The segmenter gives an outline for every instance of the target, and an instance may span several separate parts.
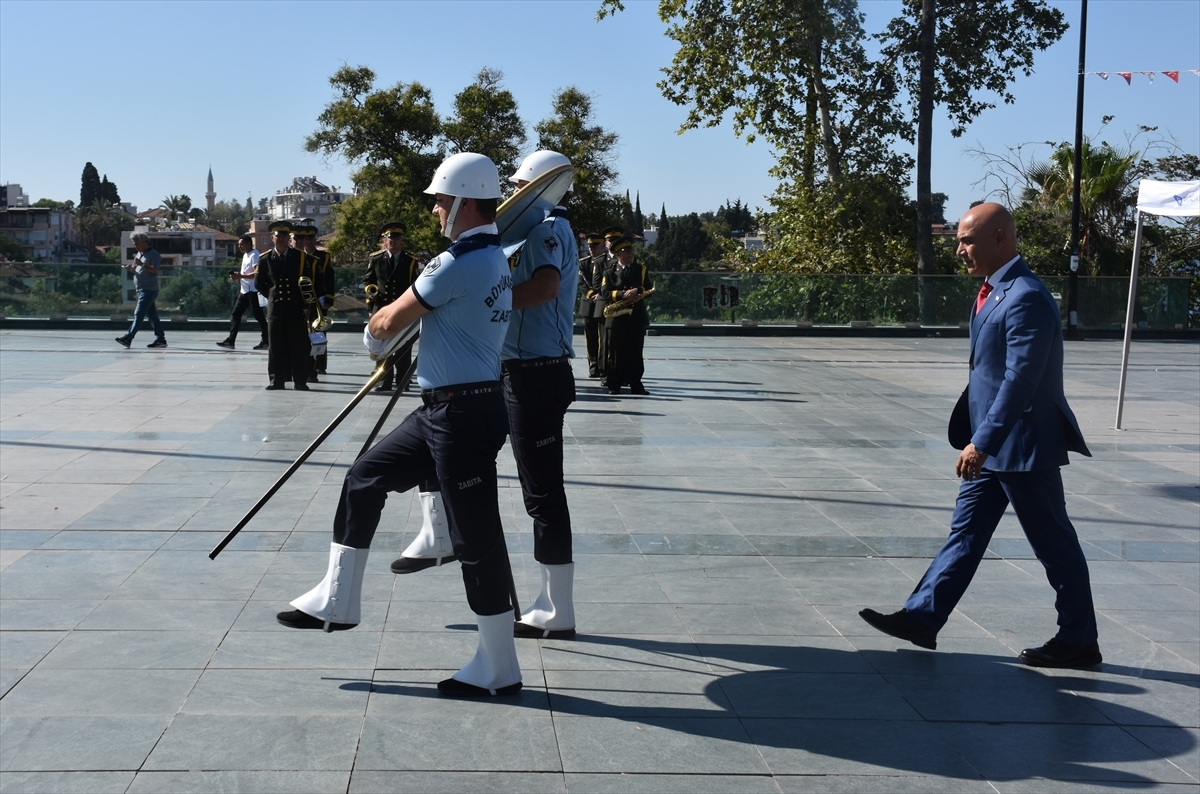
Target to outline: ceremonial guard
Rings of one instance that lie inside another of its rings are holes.
[[[600,342],[604,320],[601,287],[604,272],[608,259],[608,254],[603,235],[598,232],[588,232],[585,237],[590,254],[579,259],[579,278],[581,289],[578,314],[584,320],[584,331],[590,378],[603,377],[602,367],[603,363],[600,353]]]
[[[647,267],[635,262],[632,239],[622,236],[611,242],[611,250],[615,257],[606,270],[602,287],[603,293],[609,305],[605,322],[605,384],[611,394],[619,394],[623,386],[628,385],[632,394],[645,396],[649,393],[642,384],[644,369],[643,351],[646,328],[649,324],[648,314],[641,299],[653,286]],[[631,311],[613,316],[613,304],[624,303]]]
[[[394,301],[407,291],[422,270],[416,258],[402,249],[406,229],[404,223],[392,222],[381,227],[380,236],[384,248],[370,257],[364,280],[367,308],[371,315]],[[411,357],[407,356],[402,360],[398,360],[392,370],[385,374],[378,387],[379,391],[387,392],[393,388],[393,371],[402,377],[411,364]],[[402,388],[407,384],[399,384]]]
[[[334,522],[334,538],[326,577],[312,590],[292,602],[293,610],[278,614],[279,623],[296,628],[351,629],[360,621],[362,584],[369,548],[389,492],[404,492],[434,477],[441,482],[454,552],[460,558],[468,603],[478,619],[478,650],[472,659],[451,677],[438,683],[439,692],[453,696],[511,695],[522,687],[513,634],[512,577],[499,510],[496,457],[507,435],[507,418],[500,383],[500,353],[512,308],[511,277],[494,220],[501,189],[495,164],[482,154],[460,153],[440,164],[426,193],[435,194],[434,212],[439,218],[443,234],[454,242],[446,252],[435,258],[402,296],[373,314],[363,340],[373,355],[383,354],[390,340],[417,319],[421,319],[421,349],[417,373],[423,404],[351,466],[346,476]]]
[[[307,382],[310,346],[304,299],[299,288],[303,253],[289,245],[293,226],[287,221],[276,221],[268,227],[274,244],[267,252],[260,254],[255,283],[256,290],[268,298],[267,312],[269,345],[268,360],[269,390],[283,390],[288,380],[293,381],[295,390],[308,390]]]
[[[577,395],[571,366],[578,255],[577,241],[568,223],[565,199],[528,233],[513,274],[513,309],[501,355],[502,378],[512,446],[527,514],[533,519],[535,557],[540,571],[540,594],[513,629],[518,637],[570,638],[575,635],[571,522],[564,485],[563,460],[563,426],[565,413]],[[521,187],[557,167],[571,164],[566,156],[543,149],[526,157],[510,180]]]
[[[318,250],[317,245],[318,228],[312,224],[295,227],[293,238],[297,247],[302,251],[302,277],[310,278],[313,292],[313,302],[308,304],[306,296],[306,314],[310,331],[315,330],[332,305],[336,291],[336,277],[327,251]],[[327,354],[323,352],[317,355],[310,356],[311,366],[308,379],[310,383],[318,382],[317,375],[326,373]]]

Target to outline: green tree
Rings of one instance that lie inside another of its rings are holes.
[[[572,225],[582,230],[599,229],[616,221],[621,215],[621,205],[609,190],[618,177],[616,168],[618,135],[594,123],[592,98],[573,85],[555,92],[552,101],[552,115],[534,125],[538,148],[556,151],[569,158],[574,168]]]
[[[99,198],[111,204],[118,204],[121,200],[115,183],[109,181],[106,174],[102,178],[99,190]]]
[[[191,209],[192,203],[190,197],[185,194],[179,195],[170,194],[162,200],[160,207],[171,213],[173,219],[176,214],[181,212],[186,214]]]
[[[81,179],[81,189],[79,206],[84,207],[92,205],[96,200],[102,197],[101,192],[101,182],[99,173],[93,164],[89,161],[84,166]]]
[[[2,255],[10,261],[24,261],[26,257],[23,248],[18,240],[6,234],[0,234],[0,255]]]
[[[105,245],[117,245],[122,231],[133,230],[133,218],[119,209],[114,209],[111,204],[102,198],[98,198],[89,205],[80,208],[75,217],[75,230],[80,242],[88,248]]]
[[[919,274],[934,273],[934,251],[931,225],[934,221],[931,183],[933,108],[943,104],[953,124],[951,134],[958,138],[978,115],[996,105],[989,97],[996,93],[1009,105],[1016,100],[1009,88],[1018,71],[1032,75],[1035,54],[1059,40],[1067,29],[1062,12],[1047,6],[1043,0],[993,0],[989,2],[961,2],[929,0],[904,0],[905,13],[891,21],[879,38],[883,45],[883,58],[895,63],[908,94],[911,116],[916,128],[917,252]]]
[[[45,198],[41,198],[30,206],[58,210],[67,210],[75,208],[73,202],[69,201],[64,202]]]
[[[447,141],[449,153],[475,152],[487,155],[497,166],[503,186],[518,166],[520,153],[527,137],[525,126],[517,111],[517,103],[510,91],[503,88],[503,75],[501,71],[484,67],[479,72],[475,81],[456,95],[454,101],[454,114],[441,122],[442,134]]]
[[[329,157],[338,156],[357,167],[352,176],[359,193],[335,209],[336,235],[330,245],[331,253],[340,261],[360,260],[378,248],[378,228],[385,222],[400,220],[408,225],[410,246],[436,251],[442,247],[424,190],[445,153],[438,143],[443,129],[429,90],[418,83],[399,83],[387,89],[375,89],[375,73],[368,68],[343,66],[329,80],[337,95],[318,116],[318,130],[305,138],[305,149]]]

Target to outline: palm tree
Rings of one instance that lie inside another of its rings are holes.
[[[1083,145],[1080,199],[1080,244],[1081,266],[1086,264],[1088,272],[1095,274],[1098,257],[1101,251],[1114,249],[1129,237],[1136,203],[1134,183],[1141,175],[1139,167],[1140,152],[1117,150],[1105,142],[1095,148],[1085,141]],[[1055,150],[1048,161],[1032,163],[1024,174],[1028,184],[1021,196],[1025,202],[1068,219],[1071,215],[1074,174],[1074,148],[1065,142]]]
[[[187,213],[191,208],[191,198],[185,194],[176,196],[172,194],[164,198],[160,206],[170,212],[173,216],[180,212]]]

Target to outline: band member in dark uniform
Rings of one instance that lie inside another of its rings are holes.
[[[309,360],[310,346],[304,300],[298,286],[298,280],[301,274],[302,252],[289,246],[292,227],[288,221],[277,221],[268,226],[274,245],[259,257],[259,264],[254,287],[268,298],[267,312],[269,345],[268,360],[269,390],[283,390],[288,380],[293,381],[295,390],[308,390],[307,379],[310,366]]]
[[[303,252],[302,275],[311,279],[315,295],[316,305],[307,305],[306,314],[310,327],[317,318],[317,306],[324,315],[332,306],[336,291],[336,280],[334,270],[330,262],[328,252],[317,248],[318,228],[312,224],[296,227],[294,233],[295,245]],[[312,368],[307,382],[313,383],[318,382],[317,375],[326,373],[327,353],[310,357]]]
[[[600,353],[600,341],[603,325],[603,297],[600,289],[608,259],[608,254],[603,235],[598,232],[590,232],[585,235],[590,255],[579,258],[579,278],[582,289],[579,304],[578,314],[584,321],[585,342],[589,369],[589,377],[594,378],[603,377],[602,367],[603,363]]]
[[[398,298],[407,291],[422,269],[416,258],[402,249],[406,228],[402,222],[391,222],[381,227],[380,235],[385,249],[371,256],[364,279],[368,312],[372,315]],[[390,391],[393,386],[393,371],[402,377],[411,364],[411,356],[407,356],[402,360],[398,360],[393,370],[388,372],[381,381],[378,390],[383,392]]]
[[[633,395],[649,395],[642,383],[644,369],[643,352],[645,329],[649,324],[648,312],[639,297],[653,287],[647,267],[635,263],[632,239],[622,236],[612,242],[611,249],[616,259],[606,269],[602,289],[609,305],[623,300],[637,300],[629,314],[605,318],[605,384],[611,394],[619,394],[623,385],[628,385]]]

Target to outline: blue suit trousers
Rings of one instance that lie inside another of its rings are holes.
[[[948,538],[906,603],[905,608],[920,622],[936,632],[942,628],[967,588],[1007,507],[1011,503],[1035,555],[1045,568],[1048,581],[1056,594],[1055,606],[1058,613],[1058,640],[1073,644],[1089,644],[1097,641],[1097,629],[1087,564],[1076,533],[1067,515],[1061,473],[1058,467],[1036,471],[998,472],[984,469],[978,478],[961,484]]]

